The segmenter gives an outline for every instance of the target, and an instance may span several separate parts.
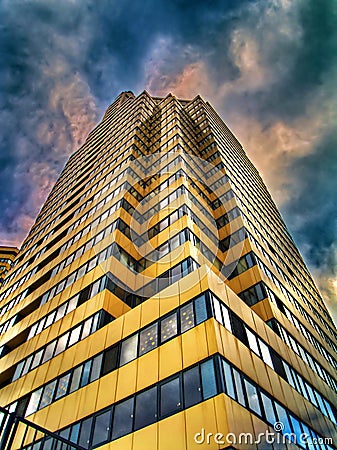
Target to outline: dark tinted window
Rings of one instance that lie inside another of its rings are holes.
[[[90,434],[92,425],[92,418],[90,418],[83,421],[81,427],[79,441],[79,445],[83,447],[87,448],[89,443],[90,438]]]
[[[160,409],[161,417],[178,411],[181,409],[180,394],[180,386],[179,379],[178,377],[160,386]]]
[[[105,352],[104,356],[102,376],[103,376],[108,373],[115,369],[116,369],[117,365],[118,351],[118,346],[114,346],[107,351]]]
[[[115,408],[113,423],[112,440],[132,432],[133,414],[133,407],[134,399],[132,398],[118,404]]]
[[[216,395],[217,391],[216,381],[214,367],[214,362],[213,360],[209,360],[204,363],[201,364],[202,387],[203,389],[203,398],[206,399]]]
[[[157,419],[157,388],[155,387],[148,390],[142,393],[141,393],[136,396],[135,419],[135,430],[146,426],[156,421]]]
[[[92,445],[95,446],[107,441],[109,435],[110,425],[110,421],[111,411],[109,410],[95,417],[94,421],[94,425],[93,436]]]
[[[198,403],[202,401],[201,390],[201,383],[199,371],[199,367],[195,367],[186,371],[183,375],[184,396],[185,402],[185,407],[188,408],[188,407]]]

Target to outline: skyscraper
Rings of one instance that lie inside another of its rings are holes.
[[[146,91],[137,97],[131,92],[122,92],[107,110],[101,122],[89,135],[84,145],[71,156],[38,216],[2,288],[0,299],[1,327],[1,403],[12,415],[23,416],[32,422],[84,448],[93,448],[108,444],[111,449],[149,449],[290,448],[331,449],[336,435],[336,333],[331,317],[263,181],[238,141],[211,106],[199,96],[191,100],[152,97]],[[19,427],[15,435],[16,449],[20,446],[34,450],[51,447],[51,442],[21,431]]]
[[[18,250],[16,247],[0,246],[0,286],[2,283],[4,278],[11,266],[15,257],[17,256]]]

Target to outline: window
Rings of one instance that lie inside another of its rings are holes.
[[[116,405],[114,412],[113,426],[112,439],[117,439],[117,438],[129,433],[132,431],[133,417],[133,410],[134,400],[135,399],[131,398]]]
[[[181,334],[194,326],[194,318],[193,303],[189,303],[181,308],[180,311],[180,316]]]
[[[261,393],[261,397],[264,410],[266,419],[270,424],[274,424],[276,421],[275,413],[274,411],[273,404],[270,398],[265,395],[266,394]]]
[[[232,375],[231,368],[228,363],[223,360],[222,362],[224,374],[225,385],[226,393],[231,397],[234,399],[236,399]]]
[[[96,356],[93,360],[90,378],[90,382],[91,382],[99,378],[102,364],[103,354],[99,354],[101,355]]]
[[[157,332],[158,327],[157,323],[154,324],[148,327],[141,332],[140,333],[139,354],[140,355],[142,355],[146,353],[156,347],[157,347],[158,343],[158,330]]]
[[[69,347],[79,341],[80,337],[81,330],[81,326],[82,325],[78,326],[74,329],[71,331],[69,341],[67,347]]]
[[[161,341],[162,343],[166,341],[177,334],[177,313],[174,313],[169,316],[161,321],[160,326],[161,324]]]
[[[236,369],[233,368],[234,380],[235,385],[237,394],[237,401],[244,406],[246,405],[246,401],[245,400],[243,391],[242,386],[242,381],[241,377],[239,373]]]
[[[55,351],[55,356],[60,353],[64,351],[66,348],[69,335],[69,332],[59,338],[57,341],[57,345]]]
[[[55,395],[55,400],[65,395],[66,395],[69,382],[70,378],[70,373],[67,374],[60,378],[58,384]]]
[[[80,387],[82,387],[88,384],[90,371],[92,363],[92,360],[89,360],[84,364],[81,378]]]
[[[70,393],[78,389],[79,387],[81,375],[82,369],[84,367],[80,366],[73,371],[73,374],[70,389]]]
[[[157,387],[154,387],[141,393],[136,396],[135,417],[135,428],[136,430],[143,427],[155,422],[157,419]]]
[[[54,341],[47,345],[47,347],[45,349],[43,358],[42,363],[46,362],[47,361],[52,358],[54,350],[56,345],[56,341]]]
[[[261,414],[260,407],[257,390],[255,386],[251,384],[248,380],[244,379],[244,383],[246,390],[248,401],[249,407],[255,412],[260,415]]]
[[[43,388],[40,388],[40,389],[32,393],[25,415],[27,416],[34,413],[38,408],[38,406],[42,392]]]
[[[108,373],[117,368],[118,354],[118,346],[116,345],[108,350],[104,355],[103,365],[102,376],[103,376]]]
[[[46,385],[43,391],[43,392],[40,404],[40,408],[42,408],[50,404],[52,401],[56,384],[56,380],[55,380],[50,383]]]
[[[101,444],[107,441],[108,440],[111,418],[110,420],[111,413],[110,409],[109,411],[106,411],[99,415],[94,418],[94,426],[93,435],[92,446],[96,446]]]
[[[217,391],[216,380],[215,376],[214,363],[213,359],[205,362],[201,364],[202,387],[203,391],[203,396],[204,400],[213,396],[216,395]]]
[[[137,352],[138,336],[137,334],[122,342],[121,351],[120,362],[120,366],[121,366],[136,358],[137,356]]]
[[[180,392],[180,388],[179,377],[177,377],[170,381],[165,383],[160,386],[160,412],[161,416],[169,415],[180,410],[181,409]]]
[[[256,337],[255,336],[250,330],[246,328],[247,337],[248,339],[249,347],[252,351],[258,355],[260,355],[259,349]]]
[[[88,445],[90,441],[90,437],[93,419],[91,418],[85,419],[82,423],[80,431],[79,441],[79,445],[85,448],[88,448]]]
[[[183,386],[184,392],[185,408],[187,408],[202,401],[201,388],[201,383],[199,371],[199,367],[195,367],[188,370],[183,374]]]

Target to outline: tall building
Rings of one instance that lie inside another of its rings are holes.
[[[0,246],[0,285],[1,285],[4,279],[12,264],[14,259],[18,253],[18,249],[16,247]]]
[[[27,432],[21,422],[3,438],[15,448],[38,449],[65,448],[68,441],[87,449],[103,446],[110,449],[155,450],[230,449],[333,449],[336,436],[336,332],[330,315],[263,181],[238,141],[212,107],[199,96],[191,100],[152,97],[146,91],[137,97],[131,92],[122,92],[107,110],[101,122],[89,135],[84,145],[71,156],[38,216],[5,280],[0,297],[1,327],[0,394],[4,417],[23,417],[40,427],[38,432]],[[42,438],[42,428],[64,439],[58,448],[50,436]]]

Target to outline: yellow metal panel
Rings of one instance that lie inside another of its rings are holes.
[[[107,406],[112,404],[116,401],[115,396],[117,384],[118,371],[113,371],[98,380],[99,385],[97,391],[96,406],[95,410],[99,410]]]
[[[136,331],[140,328],[140,320],[141,310],[140,306],[137,307],[129,311],[128,312],[125,316],[123,331],[122,337],[125,338],[125,337],[130,335]]]
[[[136,391],[138,391],[146,387],[158,382],[159,378],[159,349],[157,348],[144,355],[139,358],[138,362],[137,385]]]
[[[190,408],[186,409],[185,413],[186,427],[186,436],[187,450],[194,450],[206,448],[212,450],[219,449],[219,445],[215,442],[214,437],[218,430],[216,419],[216,411],[214,399],[210,399]],[[212,436],[206,436],[212,432]]]
[[[151,322],[158,319],[159,317],[160,304],[160,300],[157,298],[151,298],[145,302],[141,304],[141,321],[140,326],[141,328],[145,326]]]
[[[182,370],[182,359],[181,340],[181,336],[173,339],[159,347],[159,378],[162,379],[175,373]]]
[[[196,362],[201,360],[209,355],[209,352],[207,344],[206,329],[205,323],[202,323],[186,332],[181,335],[183,364],[183,367],[187,367]]]
[[[182,412],[162,420],[158,424],[158,442],[160,450],[186,450],[185,422],[184,417],[184,413]]]
[[[136,382],[138,363],[137,359],[121,367],[118,371],[117,383],[116,396],[116,401],[117,401],[134,393],[136,389]]]
[[[191,299],[198,295],[201,291],[199,272],[195,271],[183,278],[178,282],[180,298],[180,304],[181,304]]]
[[[155,423],[148,426],[133,433],[133,450],[156,450],[158,443],[158,423]]]

